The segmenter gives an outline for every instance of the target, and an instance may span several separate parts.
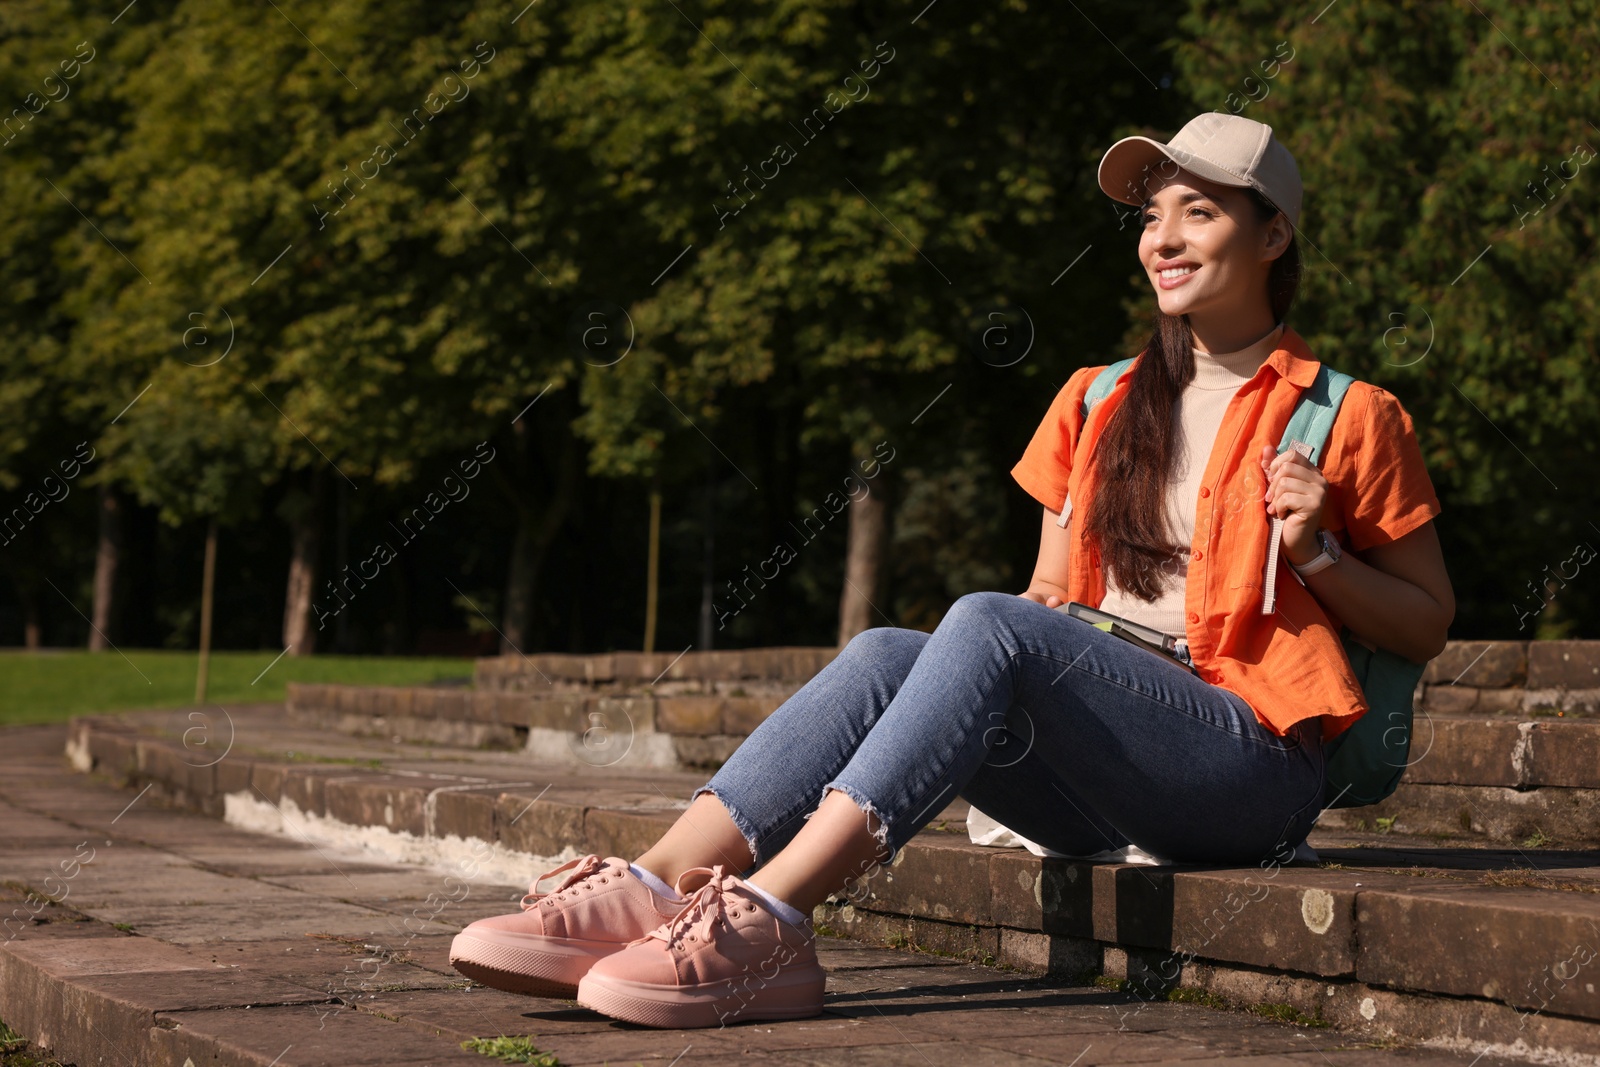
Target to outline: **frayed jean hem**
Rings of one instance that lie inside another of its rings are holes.
[[[889,841],[889,824],[873,801],[857,788],[841,781],[835,780],[826,784],[823,789],[824,800],[829,790],[841,792],[850,798],[867,816],[869,831],[877,844],[888,852],[888,856],[881,860],[874,860],[879,866],[891,866],[899,854],[900,849]],[[867,871],[860,874],[851,874],[850,878],[864,877]],[[876,830],[871,828],[874,817],[878,824]],[[805,817],[809,820],[816,812],[812,812]]]
[[[710,794],[719,801],[744,839],[752,857],[752,865],[737,873],[742,876],[763,864],[758,848],[758,836],[753,823],[735,805],[731,804],[718,788],[708,783],[696,789],[691,795],[690,804],[703,794]]]

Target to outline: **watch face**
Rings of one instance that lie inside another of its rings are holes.
[[[1318,541],[1320,546],[1336,561],[1341,557],[1341,550],[1337,538],[1328,531],[1324,529],[1318,531]]]

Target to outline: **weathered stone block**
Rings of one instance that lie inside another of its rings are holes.
[[[276,804],[281,801],[287,782],[295,770],[287,765],[257,761],[252,764],[249,783],[251,796],[258,801],[264,801]]]
[[[291,801],[302,811],[310,814],[323,815],[327,814],[325,786],[332,773],[304,767],[292,767],[287,769],[282,780],[279,797],[274,797],[274,801]]]
[[[1600,985],[1593,976],[1600,963],[1600,897],[1578,893],[1561,893],[1506,887],[1463,886],[1413,889],[1409,892],[1363,892],[1357,899],[1357,920],[1361,932],[1357,976],[1364,982],[1501,1001],[1522,1008],[1600,1020]]]
[[[104,729],[96,724],[89,733],[87,745],[95,764],[96,770],[113,778],[124,779],[136,772],[138,767],[137,742],[134,737]]]
[[[466,717],[474,722],[493,724],[499,721],[498,714],[499,694],[489,691],[470,691],[465,694],[466,698],[465,705]]]
[[[990,924],[992,890],[988,865],[996,850],[964,842],[950,835],[923,832],[913,838],[914,847],[903,848],[890,867],[876,866],[867,881],[847,894],[852,902],[869,909],[951,922]]]
[[[592,807],[584,815],[584,838],[587,850],[605,856],[619,856],[632,860],[645,852],[656,843],[676,819],[676,813],[653,813],[612,811]]]
[[[1479,693],[1476,688],[1458,685],[1438,684],[1425,686],[1422,704],[1422,709],[1431,714],[1444,715],[1457,715],[1472,712]]]
[[[1527,725],[1530,783],[1538,786],[1572,787],[1592,790],[1600,789],[1600,723],[1586,722],[1540,722]]]
[[[722,733],[749,735],[785,702],[783,698],[768,696],[755,697],[735,697],[725,698],[722,713]]]
[[[470,695],[467,691],[451,688],[439,688],[434,691],[432,703],[432,715],[437,718],[461,720],[469,718],[468,700]]]
[[[1222,960],[1328,976],[1354,973],[1355,890],[1342,872],[1292,869],[1268,866],[1216,872],[1186,871],[1174,877],[1172,950],[1184,956]],[[1363,879],[1368,886],[1381,879],[1400,886],[1412,879],[1374,874]]]
[[[491,691],[495,699],[495,720],[504,725],[527,726],[531,725],[531,699],[527,694],[501,691]]]
[[[363,776],[359,778],[333,778],[325,783],[325,815],[357,826],[378,827],[397,832],[408,832],[420,838],[426,835],[424,803],[428,790],[444,782],[427,779],[387,779],[377,776]]]
[[[1000,927],[997,963],[1030,973],[1075,978],[1086,973],[1099,971],[1102,966],[1102,949],[1099,943],[1091,940]]]
[[[192,798],[199,799],[214,793],[214,767],[212,763],[216,756],[204,750],[192,753],[180,745],[158,740],[139,740],[136,745],[138,773],[143,778],[155,781],[173,791],[187,794]]]
[[[620,697],[602,696],[585,703],[586,730],[598,727],[610,732],[613,736],[634,735],[657,731],[656,698],[650,696],[634,697]],[[595,713],[599,713],[599,720],[594,717]]]
[[[1473,706],[1474,713],[1485,715],[1523,715],[1525,703],[1525,690],[1521,688],[1504,688],[1502,689],[1479,689],[1476,701]]]
[[[583,671],[582,678],[591,684],[610,682],[616,679],[616,673],[614,655],[609,653],[577,657],[582,660]]]
[[[1100,941],[1165,949],[1170,946],[1173,932],[1173,891],[1170,869],[1124,864],[1096,864],[1091,866],[1093,936]]]
[[[1527,680],[1529,669],[1528,650],[1529,642],[1509,641],[1493,642],[1471,641],[1450,641],[1442,653],[1428,664],[1423,677],[1425,683],[1446,685],[1452,683],[1481,688],[1501,688],[1521,685]]]
[[[1414,720],[1412,742],[1404,779],[1409,782],[1491,786],[1516,786],[1520,782],[1518,767],[1513,764],[1513,754],[1518,750],[1519,730],[1516,721],[1481,719],[1452,719],[1441,717],[1419,716]]]
[[[1379,819],[1390,820],[1393,832],[1408,834],[1482,835],[1495,840],[1519,844],[1539,836],[1566,847],[1600,844],[1600,790],[1550,787],[1522,790],[1500,788],[1402,782],[1393,795],[1377,805],[1350,809],[1328,809],[1319,819],[1320,826],[1372,829]]]
[[[216,795],[221,796],[237,793],[246,793],[253,799],[260,800],[259,796],[251,789],[251,782],[255,768],[255,762],[231,753],[214,767],[214,790]]]
[[[1093,865],[1079,861],[1036,857],[1022,849],[996,849],[989,863],[992,920],[1001,925],[1078,938],[1093,937]]]
[[[687,654],[686,660],[691,656],[695,657],[695,673],[699,678],[710,681],[723,680],[734,680],[744,677],[743,666],[743,650],[717,650]]]
[[[676,734],[671,736],[671,741],[678,763],[684,767],[704,768],[721,767],[747,738],[742,735],[702,735]]]
[[[585,715],[586,699],[581,695],[562,695],[535,696],[528,698],[527,725],[565,731],[581,731],[587,728],[588,721]]]
[[[828,647],[798,647],[790,650],[781,678],[803,684],[816,675],[838,655],[839,649]]]
[[[504,847],[541,856],[555,856],[568,846],[583,849],[587,848],[584,833],[584,808],[583,804],[539,797],[539,790],[526,793],[502,793],[494,801],[495,839]],[[638,853],[625,854],[630,861],[637,858]]]
[[[713,696],[674,696],[661,698],[658,702],[655,719],[657,730],[663,733],[704,735],[722,732],[724,698]]]
[[[1531,689],[1553,688],[1582,689],[1600,688],[1600,641],[1535,641],[1529,645],[1527,685]]]
[[[451,791],[439,792],[433,797],[430,836],[441,837],[452,835],[465,839],[474,838],[492,842],[495,838],[495,809],[500,795],[497,789],[486,787],[486,791]]]
[[[849,937],[872,943],[887,943],[902,947],[914,947],[973,960],[996,959],[1000,952],[1000,928],[943,922],[939,920],[909,918],[901,915],[881,913],[847,903],[835,904],[825,902],[813,910],[813,922],[827,926]]]

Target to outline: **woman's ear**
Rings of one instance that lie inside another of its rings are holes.
[[[1293,228],[1284,214],[1279,211],[1267,224],[1264,232],[1263,259],[1269,262],[1277,259],[1286,251],[1293,236]]]

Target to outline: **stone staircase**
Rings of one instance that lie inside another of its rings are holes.
[[[290,684],[287,709],[291,723],[357,736],[525,752],[534,759],[622,769],[713,770],[770,714],[837,654],[833,648],[790,647],[709,652],[510,656],[478,661],[473,686],[393,688]],[[1332,828],[1514,844],[1600,845],[1600,642],[1454,642],[1429,667],[1418,687],[1414,738],[1407,775],[1395,795],[1379,806],[1325,812],[1322,825]]]
[[[1252,1005],[1386,1040],[1440,1041],[1469,1050],[1600,1065],[1600,818],[1600,723],[1590,689],[1594,671],[1587,642],[1451,646],[1422,679],[1412,765],[1399,792],[1382,806],[1325,812],[1311,840],[1321,864],[1241,868],[1161,867],[1040,859],[1023,850],[975,846],[966,838],[964,802],[952,802],[867,887],[818,907],[818,927],[836,934],[1113,988],[1131,1013],[1170,999]],[[667,655],[539,656],[481,661],[473,687],[387,688],[293,685],[287,705],[75,719],[66,746],[76,767],[237,825],[371,847],[398,858],[435,858],[490,848],[511,883],[573,854],[640,855],[679,814],[693,789],[762,719],[831,659],[833,649],[771,649]],[[1466,686],[1475,691],[1470,707],[1442,706]]]

